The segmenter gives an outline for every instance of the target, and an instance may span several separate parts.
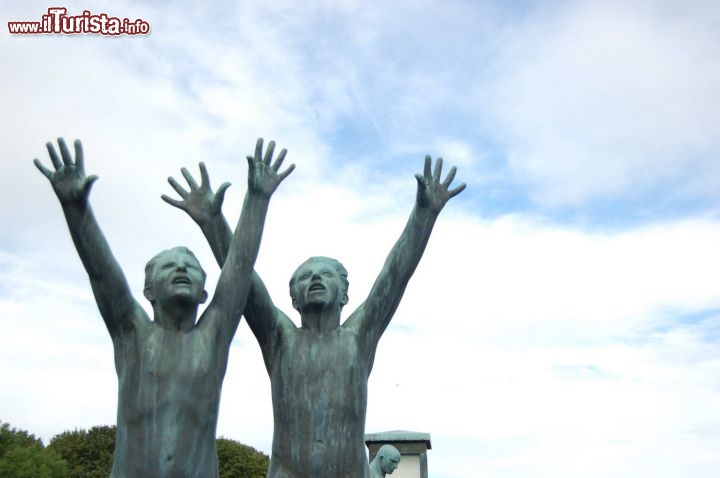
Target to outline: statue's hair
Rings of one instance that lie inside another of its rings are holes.
[[[322,261],[329,263],[337,271],[340,276],[343,286],[342,294],[347,295],[349,287],[348,273],[345,267],[338,260],[323,256],[313,256],[302,263],[295,271],[290,279],[289,286],[291,298],[294,300],[295,298],[293,294],[294,287],[297,279],[297,274],[302,266],[309,262]]]
[[[376,456],[380,456],[387,457],[391,455],[399,458],[401,455],[397,448],[392,445],[388,444],[384,444],[386,445],[381,446],[376,455]]]
[[[145,281],[144,288],[147,289],[152,287],[152,277],[155,266],[163,255],[173,252],[182,252],[192,257],[197,261],[201,271],[204,285],[207,275],[206,273],[200,264],[199,261],[192,251],[186,247],[182,246],[178,246],[161,251],[148,261],[145,267]]]

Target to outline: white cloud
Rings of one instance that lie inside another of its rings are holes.
[[[574,2],[544,9],[508,29],[492,67],[494,80],[483,96],[489,112],[498,122],[496,132],[508,148],[508,161],[517,176],[529,185],[533,198],[544,205],[582,204],[592,199],[618,196],[631,197],[659,186],[690,182],[696,190],[684,190],[683,194],[704,196],[717,187],[717,158],[720,118],[716,109],[709,106],[720,101],[720,65],[716,58],[717,30],[708,19],[718,15],[713,4],[687,4],[682,9],[661,7],[645,2]]]

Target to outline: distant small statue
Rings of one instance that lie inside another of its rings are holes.
[[[370,465],[371,478],[385,478],[385,474],[392,474],[399,465],[401,458],[399,451],[393,446],[389,444],[384,444],[379,450]]]
[[[273,443],[268,478],[296,478],[319,477],[366,478],[370,476],[364,440],[368,385],[378,343],[400,302],[406,287],[422,256],[437,218],[447,202],[465,189],[465,183],[451,189],[456,172],[454,166],[442,180],[442,158],[438,158],[433,169],[430,155],[425,157],[423,174],[416,174],[417,188],[415,204],[404,230],[390,252],[368,296],[346,321],[341,323],[341,311],[348,302],[348,272],[339,261],[325,257],[312,257],[300,265],[291,277],[289,286],[293,307],[300,313],[301,327],[297,327],[285,313],[276,307],[259,275],[254,271],[244,315],[260,346],[271,384],[274,424]],[[188,191],[172,178],[168,181],[182,199],[173,199],[163,194],[164,201],[184,211],[201,227],[221,268],[225,264],[233,234],[220,210],[228,182],[221,185],[215,193],[211,190],[206,168],[201,163],[201,185],[183,168],[182,173],[189,186]],[[332,226],[332,219],[323,213],[321,205],[306,211],[298,235],[313,236]],[[268,152],[276,146],[270,142]],[[294,237],[286,239],[291,245]],[[282,150],[279,159],[287,153]]]
[[[50,142],[47,147],[54,170],[48,169],[36,158],[35,165],[49,181],[62,207],[75,246],[88,275],[100,313],[112,339],[118,384],[117,434],[111,478],[211,478],[219,476],[215,437],[221,389],[228,361],[230,345],[244,309],[270,198],[278,185],[292,171],[293,165],[282,173],[278,172],[282,158],[270,165],[271,153],[249,157],[248,189],[237,229],[241,231],[230,238],[227,257],[217,282],[215,296],[197,321],[198,308],[209,296],[204,289],[205,274],[195,256],[187,248],[179,247],[161,252],[147,263],[144,295],[152,303],[153,321],[133,297],[125,277],[96,221],[89,202],[90,189],[97,176],[85,176],[82,144],[75,140],[75,160],[61,137],[58,141],[60,156]]]

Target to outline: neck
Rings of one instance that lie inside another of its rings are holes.
[[[182,332],[186,332],[190,330],[194,327],[197,314],[197,304],[189,304],[183,303],[167,304],[163,306],[157,304],[153,305],[155,323],[156,322],[166,329],[176,330]]]
[[[340,324],[340,309],[330,309],[323,307],[309,307],[302,311],[301,312],[301,319],[302,327],[318,333],[324,333],[331,332],[338,328]]]

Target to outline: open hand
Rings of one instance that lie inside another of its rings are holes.
[[[221,208],[226,190],[230,186],[230,182],[224,182],[214,194],[211,188],[207,169],[204,163],[200,161],[199,166],[201,178],[201,182],[200,187],[186,168],[182,168],[181,172],[191,190],[187,191],[172,177],[168,177],[168,181],[171,186],[181,197],[181,200],[174,199],[164,194],[161,197],[165,202],[186,212],[194,221],[200,225],[210,222],[216,215],[220,214]]]
[[[458,187],[451,190],[448,189],[456,174],[456,168],[453,166],[444,181],[440,183],[443,159],[439,157],[436,162],[433,174],[431,176],[431,158],[429,154],[425,156],[424,175],[416,174],[415,176],[418,182],[417,198],[416,201],[418,207],[427,208],[437,213],[439,213],[448,200],[460,193],[466,188],[466,184],[462,183]]]
[[[87,202],[92,184],[99,178],[95,175],[86,177],[84,170],[84,159],[81,141],[76,139],[74,143],[75,153],[75,162],[63,138],[58,138],[58,144],[62,158],[59,158],[53,144],[49,142],[46,144],[50,158],[55,170],[54,172],[44,166],[38,159],[33,160],[35,165],[50,182],[61,204],[83,204]]]
[[[280,173],[278,172],[286,156],[287,150],[283,149],[278,156],[274,163],[271,164],[276,142],[270,140],[263,160],[262,151],[263,139],[258,137],[254,156],[247,156],[249,166],[248,181],[248,190],[270,197],[277,187],[295,168],[294,164],[290,165],[286,170]]]

